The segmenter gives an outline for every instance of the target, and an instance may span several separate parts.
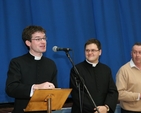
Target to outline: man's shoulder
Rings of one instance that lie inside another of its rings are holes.
[[[48,61],[54,62],[54,60],[45,56],[42,56],[42,59]]]
[[[42,56],[42,62],[49,64],[52,64],[56,65],[55,61],[52,59],[45,56]]]
[[[85,62],[87,61],[83,61],[78,63],[77,62],[76,66],[81,66],[87,63]]]
[[[103,63],[100,62],[96,65],[103,68],[105,68],[109,69],[111,68],[107,65]]]
[[[90,64],[84,60],[84,61],[81,62],[75,65],[77,66],[90,65],[92,64]],[[109,66],[103,63],[99,62],[98,62],[97,66],[100,67],[111,68]]]
[[[27,56],[29,54],[25,54],[15,57],[14,57],[10,60],[19,60]]]
[[[126,68],[130,66],[130,62],[128,62],[124,64],[119,68],[122,69]]]

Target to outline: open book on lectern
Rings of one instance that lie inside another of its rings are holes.
[[[24,110],[25,112],[28,111],[45,111],[49,108],[46,107],[48,106],[47,103],[48,105],[47,100],[50,99],[51,99],[51,110],[60,110],[63,106],[70,93],[73,90],[71,89],[64,89],[56,88],[54,89],[41,89],[35,90],[33,95],[30,100],[27,106]]]

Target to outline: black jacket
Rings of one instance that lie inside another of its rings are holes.
[[[80,75],[83,79],[85,84],[93,99],[97,107],[98,106],[107,104],[110,108],[110,109],[109,113],[114,113],[118,99],[118,92],[115,84],[113,80],[110,68],[104,64],[100,63],[99,63],[94,67],[90,64],[85,61],[76,65],[76,67]],[[70,78],[70,88],[72,88],[73,89],[71,95],[73,100],[72,113],[80,113],[79,95],[78,88],[76,84],[79,83],[80,81],[78,75],[77,76],[73,68],[71,69]],[[83,94],[83,86],[81,82],[81,97],[83,98],[82,101],[83,105],[81,106],[83,109],[83,113],[93,113],[95,107],[87,93],[85,89]],[[76,82],[77,79],[77,83]]]
[[[15,98],[14,109],[12,113],[24,113],[23,109],[25,109],[30,99],[30,95],[31,87],[33,84],[39,84],[45,82],[52,82],[57,88],[57,69],[55,63],[50,59],[43,56],[42,57],[40,60],[34,60],[34,57],[28,53],[24,55],[16,58],[12,59],[9,66],[8,74],[6,82],[6,93],[10,96],[14,98]]]

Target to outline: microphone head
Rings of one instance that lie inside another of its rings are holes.
[[[55,52],[57,52],[57,48],[59,47],[55,46],[51,49]]]

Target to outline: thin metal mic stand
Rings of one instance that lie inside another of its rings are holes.
[[[68,51],[65,51],[66,55],[69,59],[74,68],[74,70],[78,76],[85,89],[89,96],[91,100],[94,105],[94,107],[95,107],[97,112],[100,113],[91,95],[89,91],[84,82],[84,81],[80,75],[78,71],[71,58]]]

